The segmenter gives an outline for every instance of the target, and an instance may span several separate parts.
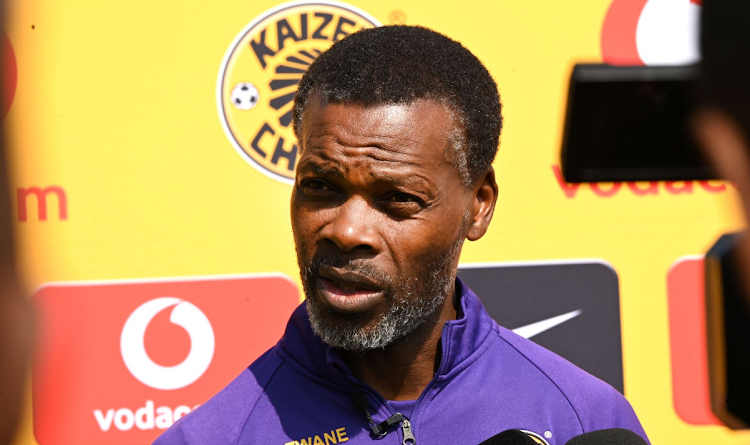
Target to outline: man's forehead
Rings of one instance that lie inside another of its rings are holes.
[[[407,170],[431,170],[430,174],[436,174],[445,167],[449,167],[452,175],[456,175],[465,186],[470,185],[466,161],[465,130],[453,109],[443,101],[432,99],[419,99],[406,103],[390,103],[369,105],[353,102],[336,102],[326,103],[314,94],[303,117],[299,143],[302,165],[311,156],[319,157],[323,152],[330,152],[332,156],[363,156],[375,161],[400,163]]]
[[[360,151],[357,156],[346,155],[346,151],[338,151],[332,154],[329,150],[313,148],[312,155],[307,157],[300,165],[300,171],[311,171],[318,175],[339,179],[344,179],[355,173],[369,181],[367,182],[396,185],[412,185],[417,186],[432,183],[428,170],[423,162],[414,161],[404,157],[369,156]],[[373,150],[367,150],[365,153],[373,153]]]
[[[451,131],[455,126],[452,112],[440,102],[426,99],[419,99],[409,103],[391,103],[372,105],[344,102],[325,103],[317,96],[312,99],[303,119],[303,128],[300,145],[303,150],[319,144],[333,143],[351,147],[373,147],[388,151],[401,151],[410,149],[414,145],[446,148]]]

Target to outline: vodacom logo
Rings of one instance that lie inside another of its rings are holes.
[[[604,62],[619,65],[661,65],[688,64],[696,62],[699,58],[698,39],[698,25],[701,8],[701,0],[613,0],[608,10],[602,27],[601,48]]]
[[[290,315],[299,303],[299,290],[290,277],[277,273],[267,274],[53,283],[42,286],[33,296],[40,320],[39,339],[32,372],[34,433],[38,443],[46,445],[91,444],[127,445],[152,443],[158,434],[221,390],[279,339]],[[273,301],[267,300],[266,295],[274,295]]]
[[[190,385],[203,375],[211,363],[214,354],[215,344],[214,332],[208,319],[200,309],[191,303],[172,297],[160,297],[142,304],[129,316],[123,327],[120,338],[120,347],[123,360],[127,368],[135,378],[145,385],[159,390],[174,390]],[[190,352],[182,362],[174,366],[163,366],[154,362],[147,353],[144,340],[147,328],[156,315],[171,307],[170,322],[183,328],[188,333],[190,341]]]

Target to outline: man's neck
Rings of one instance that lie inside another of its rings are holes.
[[[432,379],[440,363],[441,357],[441,336],[445,322],[456,318],[458,301],[453,288],[441,307],[431,319],[427,321],[413,332],[382,349],[369,350],[363,354],[347,351],[342,351],[343,358],[357,379],[372,387],[388,400],[413,400],[418,398]]]

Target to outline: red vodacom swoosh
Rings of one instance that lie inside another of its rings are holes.
[[[615,65],[644,65],[638,54],[636,39],[636,30],[640,16],[648,0],[614,0],[608,10],[603,23],[601,37],[601,51],[604,62]]]

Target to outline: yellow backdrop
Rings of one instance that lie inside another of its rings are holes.
[[[11,3],[6,29],[19,63],[16,97],[4,123],[10,134],[12,189],[27,204],[27,219],[16,223],[20,267],[29,294],[46,282],[135,279],[257,273],[281,273],[298,280],[288,209],[290,185],[262,172],[240,154],[226,133],[217,105],[218,78],[232,44],[246,27],[278,5],[272,0],[197,2],[171,1],[116,2],[28,0]],[[602,25],[611,1],[605,0],[530,2],[433,2],[425,0],[352,0],[350,4],[366,15],[357,26],[366,26],[367,16],[382,23],[424,24],[461,41],[486,64],[498,83],[504,105],[505,125],[496,164],[500,193],[495,219],[485,238],[464,247],[463,263],[584,258],[602,258],[614,266],[620,278],[625,391],[654,443],[737,444],[750,442],[750,433],[732,432],[720,426],[692,426],[680,420],[673,407],[666,280],[670,265],[682,256],[703,253],[720,234],[744,225],[734,207],[736,192],[719,184],[655,184],[647,195],[627,184],[567,186],[556,175],[568,76],[575,61],[600,62]],[[34,444],[30,395],[17,443]],[[41,220],[31,188],[60,187],[47,193],[47,219]],[[65,215],[60,215],[60,196],[65,197]]]

